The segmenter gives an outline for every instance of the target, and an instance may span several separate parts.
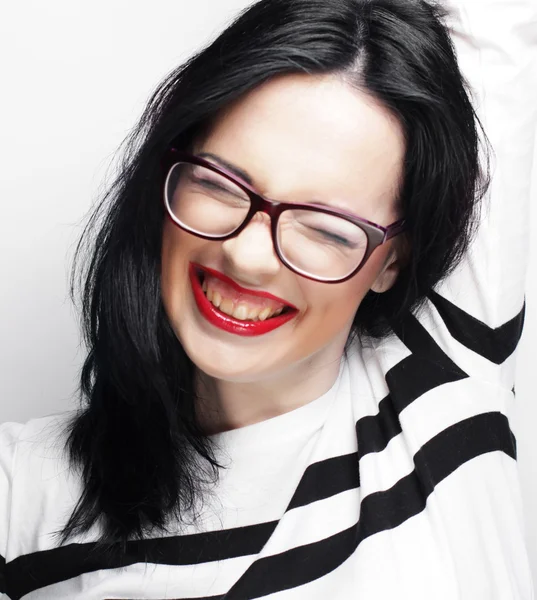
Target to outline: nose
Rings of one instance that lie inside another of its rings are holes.
[[[246,228],[236,236],[221,243],[225,261],[228,265],[233,276],[247,285],[256,286],[261,286],[269,279],[275,276],[283,266],[275,252],[270,229],[270,218],[266,213],[258,212],[254,216]]]

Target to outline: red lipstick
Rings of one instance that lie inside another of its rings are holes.
[[[282,299],[265,292],[249,290],[241,287],[235,282],[217,271],[190,262],[189,274],[196,304],[201,314],[211,324],[227,332],[242,336],[259,336],[270,332],[282,326],[294,318],[299,310]],[[231,287],[238,293],[267,299],[286,306],[286,312],[263,321],[243,321],[226,314],[215,307],[207,298],[202,288],[199,275],[200,271],[209,273],[224,282]]]

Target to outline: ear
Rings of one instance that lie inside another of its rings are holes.
[[[407,244],[400,239],[398,244],[394,245],[386,260],[382,269],[375,280],[371,288],[372,291],[380,294],[389,290],[395,283],[400,272],[408,262],[409,253],[408,251]]]
[[[400,267],[395,256],[384,267],[377,277],[371,288],[372,291],[380,294],[389,290],[395,283],[400,271]]]

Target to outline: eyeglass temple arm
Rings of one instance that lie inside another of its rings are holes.
[[[406,223],[405,218],[396,222],[391,225],[386,229],[385,234],[384,241],[386,241],[397,235],[405,230]]]

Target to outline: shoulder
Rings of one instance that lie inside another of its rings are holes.
[[[0,477],[3,476],[11,471],[13,459],[16,449],[18,439],[25,425],[23,423],[13,422],[6,422],[1,424],[0,425]]]
[[[75,414],[75,411],[66,411],[46,416],[32,419],[24,423],[14,422],[7,422],[0,424],[0,493],[5,499],[6,494],[12,495],[19,486],[24,490],[24,482],[32,482],[32,490],[37,491],[46,482],[53,471],[57,471],[59,466],[64,470],[65,428]]]
[[[21,554],[22,546],[31,548],[48,529],[51,523],[57,520],[59,512],[71,505],[76,489],[76,480],[72,480],[65,450],[65,428],[77,411],[68,411],[33,419],[24,423],[10,422],[0,424],[0,556],[8,560]]]
[[[48,447],[50,449],[57,448],[61,445],[65,428],[67,424],[76,413],[76,411],[66,411],[32,419],[25,422],[5,422],[0,424],[0,470],[4,472],[12,472],[19,460],[24,457],[29,458],[36,450]]]

